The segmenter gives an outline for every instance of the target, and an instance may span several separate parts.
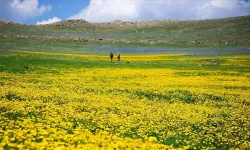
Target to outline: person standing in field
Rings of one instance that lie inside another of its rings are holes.
[[[111,51],[110,56],[111,62],[113,58],[113,53]]]
[[[120,53],[118,53],[118,61],[120,61]]]

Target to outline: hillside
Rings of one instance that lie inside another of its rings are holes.
[[[117,21],[106,23],[92,23],[82,20],[69,20],[47,25],[24,25],[1,21],[0,24],[0,30],[1,36],[10,36],[20,35],[21,37],[26,36],[37,36],[38,39],[41,36],[49,36],[69,38],[76,37],[81,41],[79,38],[83,38],[87,39],[92,38],[99,38],[97,41],[105,42],[105,38],[109,42],[113,40],[116,42],[120,41],[150,43],[167,43],[165,44],[180,42],[189,42],[199,44],[214,43],[218,42],[220,45],[220,42],[227,44],[234,43],[249,44],[250,36],[250,16],[244,16],[242,17],[228,18],[224,19],[210,20],[179,21],[173,20],[146,21],[136,22],[129,22]],[[54,38],[57,40],[61,38]]]

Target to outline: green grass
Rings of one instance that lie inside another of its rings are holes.
[[[222,71],[234,71],[239,73],[250,72],[250,58],[246,56],[245,58],[238,59],[234,61],[229,61],[234,58],[229,56],[225,57],[221,56],[209,56],[211,57],[205,56],[168,56],[166,60],[159,60],[143,61],[139,59],[137,60],[130,60],[130,58],[126,58],[126,54],[122,59],[121,62],[114,61],[110,62],[109,58],[104,57],[100,59],[93,59],[86,57],[66,56],[48,55],[30,54],[26,54],[15,52],[8,50],[0,50],[0,71],[3,71],[17,73],[24,73],[28,71],[37,70],[44,71],[49,73],[54,70],[48,68],[63,68],[67,69],[76,68],[125,68],[138,69],[142,68],[154,69],[161,68],[179,70],[181,70],[175,74],[178,76],[202,76],[211,75],[211,73],[204,72],[204,70],[209,71],[215,71],[213,70]],[[197,72],[180,72],[182,70],[197,70]],[[242,61],[245,65],[240,65]]]

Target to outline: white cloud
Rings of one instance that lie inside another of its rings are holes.
[[[41,5],[39,8],[39,5],[38,0],[0,0],[0,19],[7,20],[17,21],[21,21],[26,19],[41,15],[49,11],[51,11],[52,7],[49,5]]]
[[[82,11],[75,15],[69,18],[70,19],[85,19],[89,21],[108,21],[116,19],[125,19],[129,18],[130,19],[135,19],[139,17],[138,7],[140,2],[135,0],[134,1],[130,1],[124,0],[126,1],[114,0],[91,0],[89,5],[88,8],[82,10]]]
[[[87,8],[82,9],[80,12],[68,18],[71,19],[84,19],[91,22],[101,22],[117,20],[140,20],[163,19],[209,19],[229,17],[235,16],[248,15],[250,14],[250,1],[246,2],[245,0],[91,0]]]
[[[54,23],[62,20],[56,17],[54,17],[52,18],[47,20],[39,21],[35,24],[37,25],[41,25]]]

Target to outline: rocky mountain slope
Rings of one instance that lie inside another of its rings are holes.
[[[91,23],[84,20],[68,20],[46,25],[31,25],[19,24],[8,21],[0,21],[0,38],[16,38],[50,40],[55,40],[81,42],[92,42],[115,43],[135,43],[173,45],[182,43],[190,45],[215,45],[250,44],[250,16],[244,16],[240,17],[210,20],[191,20],[187,21],[179,20],[163,20],[141,21],[135,21],[133,22],[117,20],[113,22],[99,23]]]

